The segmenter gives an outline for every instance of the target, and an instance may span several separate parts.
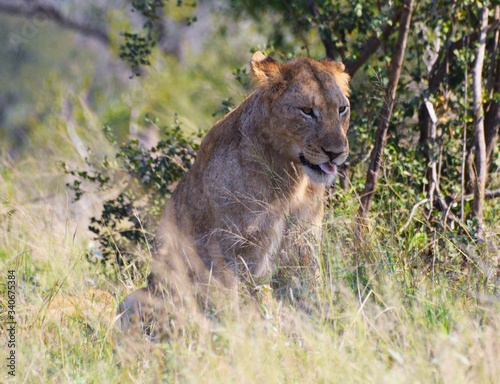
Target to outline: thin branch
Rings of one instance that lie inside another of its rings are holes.
[[[104,29],[99,28],[88,23],[76,20],[67,15],[63,15],[57,7],[47,4],[41,4],[35,1],[16,4],[2,0],[0,3],[0,12],[23,17],[32,17],[39,14],[43,14],[60,26],[69,29],[76,31],[86,36],[94,38],[107,45],[110,43],[107,31]]]
[[[495,189],[497,190],[485,190],[484,197],[486,199],[492,199],[500,197],[500,189]],[[465,195],[464,196],[464,200],[474,199],[474,194],[467,194]],[[448,196],[447,199],[450,199],[454,201],[460,201],[461,197],[461,196],[452,197]]]
[[[369,58],[375,53],[380,46],[383,41],[387,40],[390,35],[395,31],[397,23],[401,15],[401,8],[398,8],[394,13],[393,17],[391,18],[391,22],[383,25],[380,31],[375,32],[364,44],[361,48],[358,58],[356,60],[352,60],[345,63],[346,67],[346,72],[352,77],[359,69],[362,65],[366,63]]]
[[[385,147],[388,128],[395,102],[396,91],[402,69],[406,47],[407,38],[409,31],[414,0],[405,0],[401,15],[398,37],[395,48],[395,52],[390,65],[389,79],[384,103],[380,112],[381,116],[376,135],[374,147],[371,153],[371,159],[367,175],[364,192],[361,198],[361,205],[359,209],[359,218],[362,219],[370,209],[372,200],[377,186],[378,175],[381,165],[382,155]]]
[[[451,213],[451,206],[454,201],[460,201],[461,196],[453,197],[447,197],[445,200],[441,195],[439,191],[436,194],[436,202],[440,204],[438,206],[444,213],[444,223],[443,227],[446,227],[447,216],[451,216],[452,220],[453,220],[462,225],[463,225],[463,221]],[[400,234],[406,230],[410,223],[418,207],[432,200],[429,198],[425,198],[413,206],[409,217],[407,221],[403,226],[398,232]],[[490,191],[485,191],[485,198],[488,199],[500,197],[500,189]],[[469,195],[464,195],[464,199],[473,199],[475,195],[471,194],[467,194]],[[446,200],[450,200],[450,204],[446,204]]]
[[[398,232],[400,234],[409,226],[417,208],[422,205],[430,201],[430,199],[428,198],[424,198],[424,199],[415,204],[412,209],[409,217],[406,223],[405,224]]]

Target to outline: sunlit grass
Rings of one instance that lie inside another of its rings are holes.
[[[237,315],[213,319],[195,316],[183,325],[183,332],[172,335],[170,339],[152,343],[146,339],[123,336],[115,327],[114,310],[92,316],[92,301],[80,303],[70,315],[55,311],[51,304],[69,297],[82,297],[92,289],[99,289],[119,298],[143,285],[145,281],[108,281],[97,266],[90,265],[83,256],[90,238],[73,212],[69,198],[60,182],[55,196],[34,204],[29,193],[15,188],[22,174],[6,168],[3,172],[0,236],[1,275],[3,281],[9,268],[16,271],[18,286],[16,309],[18,321],[16,382],[52,382],[98,383],[215,382],[305,382],[394,383],[411,382],[494,383],[500,380],[500,301],[497,287],[498,239],[490,238],[490,244],[474,244],[473,240],[456,239],[445,233],[437,234],[433,258],[428,259],[424,242],[430,240],[419,237],[418,220],[402,235],[383,221],[385,216],[373,217],[372,226],[366,241],[361,245],[354,232],[355,197],[339,195],[325,217],[320,280],[315,283],[305,280],[290,285],[289,293],[277,294],[262,308],[251,302],[242,303]],[[8,348],[3,348],[0,357],[2,361]],[[2,381],[8,379],[2,369]],[[399,229],[404,223],[395,222]]]

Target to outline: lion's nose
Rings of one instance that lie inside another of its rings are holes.
[[[325,150],[323,147],[321,147],[324,152],[329,158],[330,162],[342,155],[345,152],[333,152]]]

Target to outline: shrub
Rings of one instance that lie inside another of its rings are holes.
[[[91,218],[90,230],[95,234],[96,247],[92,247],[85,256],[92,263],[100,263],[106,275],[120,278],[123,273],[128,270],[127,275],[132,277],[143,276],[145,272],[145,265],[143,255],[151,250],[152,238],[150,230],[155,228],[174,187],[194,162],[199,145],[196,140],[201,134],[188,136],[181,131],[179,119],[175,116],[173,124],[160,130],[164,138],[148,150],[136,138],[118,146],[109,126],[104,126],[104,132],[107,139],[117,147],[115,162],[105,157],[98,163],[86,160],[89,171],[81,171],[69,169],[66,164],[62,164],[66,173],[74,177],[73,181],[66,185],[75,192],[75,201],[79,200],[85,192],[82,185],[93,185],[100,190],[110,190],[119,185],[117,196],[105,201],[100,216]],[[146,122],[156,126],[157,121],[146,116]]]

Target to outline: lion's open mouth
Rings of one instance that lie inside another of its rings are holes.
[[[331,162],[327,162],[320,164],[313,164],[308,161],[303,154],[300,154],[300,160],[302,164],[315,171],[320,174],[336,175],[337,173],[337,165]]]

